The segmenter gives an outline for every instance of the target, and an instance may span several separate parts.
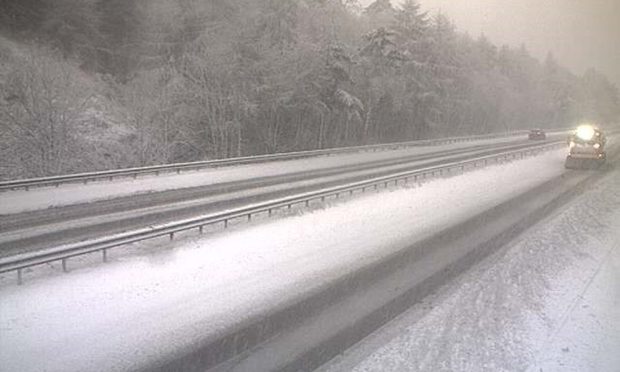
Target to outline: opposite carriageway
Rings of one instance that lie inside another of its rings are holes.
[[[453,137],[405,142],[362,146],[294,152],[272,154],[192,162],[160,165],[143,167],[120,169],[37,178],[18,180],[4,181],[0,182],[0,191],[20,189],[28,190],[33,187],[54,186],[69,183],[86,183],[97,180],[113,180],[120,177],[131,177],[136,178],[140,175],[168,173],[173,172],[179,173],[183,171],[243,164],[253,164],[274,161],[297,159],[318,156],[399,149],[411,147],[447,144],[505,137],[526,135],[527,131],[515,131],[511,132],[496,133],[472,136]]]

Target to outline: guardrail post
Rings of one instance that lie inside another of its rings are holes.
[[[104,263],[107,262],[107,249],[103,249],[102,252],[102,259]]]
[[[199,233],[202,234],[203,232],[204,225],[200,225],[199,228]]]
[[[309,206],[309,202],[310,200],[309,199],[305,201],[305,206],[308,207]]]
[[[349,194],[350,196],[353,195],[354,190],[352,189],[351,189]]]
[[[67,259],[63,259],[61,260],[62,266],[63,273],[64,272],[68,272],[67,267]]]
[[[272,214],[272,210],[270,207],[268,210],[268,216],[271,216]]]
[[[248,213],[248,221],[251,221],[251,213]]]
[[[22,269],[18,269],[17,272],[17,284],[20,285],[23,283],[22,276]]]
[[[228,226],[228,219],[225,219],[224,222],[224,228],[227,228]]]

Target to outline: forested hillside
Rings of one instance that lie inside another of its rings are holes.
[[[396,8],[387,0],[378,0],[364,9],[353,0],[0,0],[0,179],[31,177],[82,171],[277,152],[542,127],[565,127],[586,119],[604,124],[616,121],[620,112],[618,89],[593,69],[578,77],[564,68],[551,54],[539,62],[525,48],[498,47],[482,36],[461,34],[444,15],[422,13],[416,1],[410,0]]]

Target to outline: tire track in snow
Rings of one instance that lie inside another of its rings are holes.
[[[539,358],[545,347],[567,320],[564,309],[573,306],[575,298],[579,299],[617,241],[614,235],[614,222],[620,215],[615,211],[620,210],[620,172],[614,171],[592,190],[581,196],[524,234],[513,244],[489,258],[466,274],[452,287],[443,289],[384,328],[381,336],[372,336],[342,358],[321,370],[328,372],[348,370],[357,371],[462,371],[466,370],[487,371],[513,371],[524,370]]]

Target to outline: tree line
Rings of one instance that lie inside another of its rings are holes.
[[[542,62],[531,56],[525,47],[496,46],[483,35],[475,37],[457,31],[446,15],[424,13],[415,0],[407,0],[397,7],[388,0],[377,0],[365,8],[353,0],[1,0],[0,5],[0,60],[0,141],[3,145],[0,178],[32,177],[80,171],[279,152],[411,140],[451,135],[464,135],[538,127],[546,128],[567,127],[587,119],[604,125],[616,121],[620,112],[618,89],[594,69],[577,76],[561,66],[550,53]]]

